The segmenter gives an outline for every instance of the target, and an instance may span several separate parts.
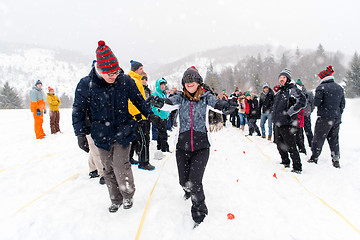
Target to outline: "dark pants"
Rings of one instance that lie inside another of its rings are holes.
[[[306,150],[304,142],[304,140],[303,127],[298,127],[298,129],[296,139],[296,144],[298,148],[298,151],[301,153],[305,153],[306,155]]]
[[[293,162],[293,169],[301,171],[302,170],[302,166],[298,150],[297,151],[296,141],[296,137],[298,128],[297,127],[289,126],[280,126],[280,127],[275,125],[274,131],[276,140],[277,148],[281,157],[283,165],[284,164],[290,164],[288,153],[290,153],[290,156]]]
[[[172,128],[173,127],[177,127],[177,123],[176,121],[178,113],[178,110],[173,110],[170,114],[169,118],[170,118]]]
[[[227,116],[224,114],[222,114],[223,120],[223,125],[226,126]]]
[[[168,137],[167,132],[167,119],[161,119],[160,125],[159,126],[157,130],[158,130],[157,145],[157,149],[162,151],[164,152],[169,151],[169,146],[167,141]]]
[[[261,134],[259,128],[256,123],[257,119],[255,118],[248,118],[249,131],[249,135],[251,135],[255,132],[260,136]]]
[[[238,113],[238,109],[235,109],[230,115],[231,123],[232,121],[232,126],[239,128],[240,126],[240,118]]]
[[[191,194],[192,206],[191,211],[193,220],[198,223],[202,222],[206,215],[208,214],[208,210],[205,203],[205,197],[203,189],[202,181],[205,169],[208,161],[209,155],[209,148],[206,148],[192,152],[179,149],[176,150],[176,156],[179,178],[179,182],[183,189]]]
[[[136,140],[132,143],[130,151],[130,158],[133,158],[134,152],[135,152],[135,150],[139,157],[138,156],[139,165],[145,165],[149,163],[149,154],[150,134],[150,121],[146,120],[142,120],[142,121],[136,123],[135,129],[136,133]]]
[[[308,117],[305,116],[304,119],[304,127],[305,133],[307,137],[308,143],[311,148],[312,145],[313,137],[313,133],[311,127],[311,120],[310,116]]]
[[[50,124],[51,134],[56,134],[54,133],[60,132],[59,122],[60,120],[60,112],[58,111],[51,111],[51,109],[49,114],[50,118]]]
[[[341,120],[340,118],[334,119],[325,119],[318,117],[318,118],[315,125],[314,136],[312,144],[312,154],[311,159],[317,160],[316,159],[320,156],[325,139],[328,141],[331,152],[331,156],[333,161],[337,161],[340,159],[339,144],[339,135],[338,137]]]

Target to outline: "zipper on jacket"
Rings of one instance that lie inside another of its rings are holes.
[[[193,101],[191,101],[191,150],[194,151],[193,140]]]

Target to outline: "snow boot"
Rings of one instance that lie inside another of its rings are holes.
[[[130,209],[133,205],[133,199],[131,198],[127,199],[124,199],[123,202],[123,208],[126,209]]]
[[[340,168],[340,166],[339,161],[332,161],[333,166],[336,168]]]
[[[273,137],[269,136],[268,137],[268,141],[271,141],[271,138]]]
[[[101,177],[99,181],[99,184],[104,185],[105,184],[105,180],[104,177]]]
[[[290,171],[297,174],[301,174],[302,171],[300,170],[293,169]]]
[[[240,125],[240,128],[243,132],[244,130],[245,125]]]
[[[94,178],[99,177],[98,171],[96,170],[92,171],[89,173],[90,178]]]
[[[284,165],[284,168],[289,168],[290,167],[290,163],[289,163],[282,161],[280,164]]]
[[[129,160],[132,165],[138,165],[139,163],[139,161],[135,160],[131,157]]]
[[[265,136],[260,137],[264,139],[267,137]]]
[[[186,192],[186,190],[184,195],[183,198],[185,201],[189,199],[191,196],[190,192]]]
[[[147,170],[151,171],[155,169],[155,167],[149,163],[139,163],[138,168],[140,169]]]
[[[317,164],[318,160],[317,159],[313,159],[311,158],[306,162],[310,163],[314,163]]]
[[[113,213],[117,212],[119,208],[121,205],[122,204],[115,204],[113,203],[109,208],[109,212]]]

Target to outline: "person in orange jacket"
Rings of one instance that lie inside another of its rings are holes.
[[[38,79],[34,86],[30,92],[30,109],[33,114],[34,118],[34,127],[35,131],[36,139],[41,139],[45,137],[46,135],[43,130],[42,126],[43,120],[43,113],[46,114],[46,108],[44,100],[44,96],[42,90],[42,82]]]
[[[55,95],[54,90],[53,88],[49,87],[48,88],[47,101],[49,105],[50,110],[49,114],[50,118],[50,124],[51,134],[56,134],[54,133],[60,132],[59,122],[60,118],[59,106],[61,103],[60,99]]]

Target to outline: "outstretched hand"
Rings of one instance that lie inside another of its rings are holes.
[[[222,110],[222,111],[225,115],[229,115],[230,114],[234,111],[236,110],[236,109],[239,105],[239,104],[235,102],[231,102],[226,104],[225,104]]]
[[[161,98],[157,96],[151,96],[145,101],[148,103],[153,105],[158,108],[162,108],[164,105],[164,99]]]

